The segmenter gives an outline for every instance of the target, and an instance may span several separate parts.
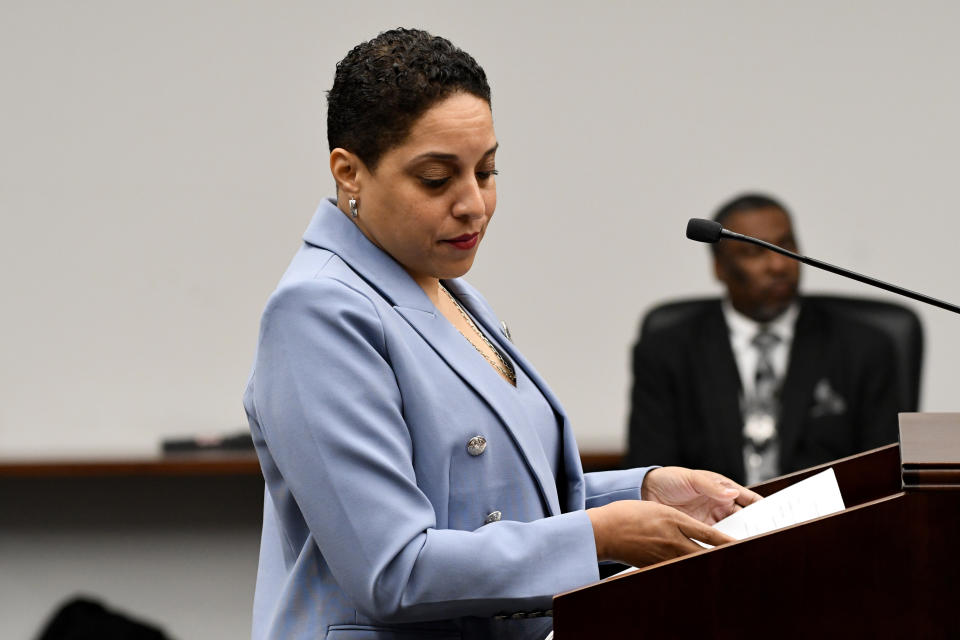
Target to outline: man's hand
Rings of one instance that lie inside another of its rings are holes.
[[[673,507],[703,523],[712,525],[745,506],[761,499],[761,496],[717,473],[701,470],[693,470],[681,467],[664,467],[649,471],[645,476],[641,489],[641,497],[645,500]]]

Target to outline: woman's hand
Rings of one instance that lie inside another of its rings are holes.
[[[761,496],[717,473],[701,470],[693,470],[681,467],[664,467],[652,470],[646,474],[641,489],[641,497],[646,500],[673,507],[706,524],[712,525],[745,506],[761,499]]]
[[[696,539],[711,545],[718,545],[733,541],[734,539],[674,508],[651,501],[635,500],[623,500],[587,510],[593,526],[598,560],[612,560],[640,567],[702,550],[692,539]]]
[[[637,566],[643,566],[702,550],[693,540],[716,546],[735,540],[710,526],[745,506],[761,499],[759,495],[717,473],[676,467],[665,467],[652,470],[646,474],[641,490],[642,501],[632,500],[619,501],[586,511],[593,525],[598,560],[613,560]]]

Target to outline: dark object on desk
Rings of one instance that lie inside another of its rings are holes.
[[[62,605],[38,637],[38,640],[169,640],[168,636],[160,629],[149,624],[106,609],[103,605],[96,601],[80,597],[72,599]]]
[[[189,438],[165,439],[162,443],[162,451],[166,454],[176,453],[226,451],[254,451],[252,438],[249,432],[245,431],[234,434],[223,436],[200,436]]]

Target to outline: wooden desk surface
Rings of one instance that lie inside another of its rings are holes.
[[[154,476],[260,475],[259,463],[254,452],[205,452],[162,456],[42,459],[0,459],[0,477],[55,477]]]
[[[254,452],[205,452],[197,453],[135,457],[0,459],[0,477],[98,477],[121,476],[197,476],[260,475],[259,463]],[[619,468],[623,454],[610,452],[582,452],[581,457],[585,471],[605,470]]]

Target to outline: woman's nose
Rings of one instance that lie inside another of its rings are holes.
[[[463,217],[478,218],[484,216],[486,212],[486,203],[480,186],[476,179],[467,180],[457,195],[457,199],[453,207],[453,214],[458,217]]]

